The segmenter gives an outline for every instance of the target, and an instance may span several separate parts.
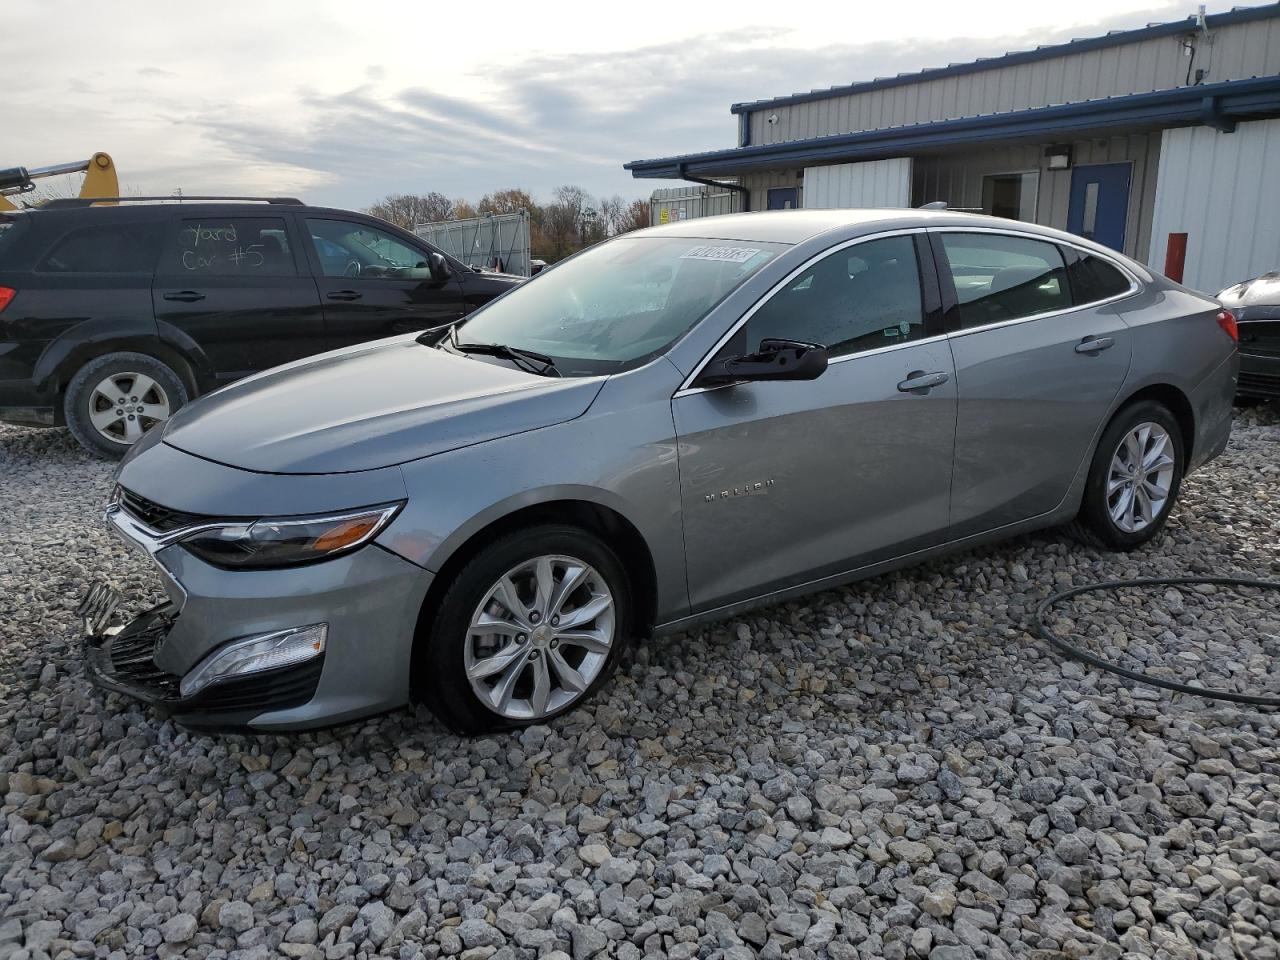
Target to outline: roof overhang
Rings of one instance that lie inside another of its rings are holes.
[[[688,176],[733,176],[758,170],[917,155],[999,142],[1064,140],[1090,135],[1204,124],[1229,132],[1237,121],[1280,117],[1280,75],[1194,86],[1019,111],[722,150],[624,163],[635,178],[678,179]]]

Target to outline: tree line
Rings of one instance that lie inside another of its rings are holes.
[[[612,236],[649,226],[650,216],[648,200],[639,199],[629,202],[617,195],[595,199],[582,187],[567,185],[554,189],[550,203],[538,204],[527,191],[516,188],[497,190],[484,195],[475,205],[464,199],[450,199],[437,191],[422,195],[392,194],[367,209],[368,213],[411,231],[418,224],[471,218],[488,214],[507,214],[526,210],[529,214],[532,255],[551,264],[587,246]]]

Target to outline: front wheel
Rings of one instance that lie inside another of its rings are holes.
[[[1122,551],[1131,550],[1151,540],[1163,527],[1176,500],[1185,468],[1185,453],[1180,426],[1168,408],[1154,401],[1142,401],[1120,410],[1103,434],[1093,459],[1076,528],[1086,540],[1098,545]]]
[[[545,722],[587,700],[614,672],[630,631],[631,591],[622,564],[608,546],[588,532],[571,526],[545,525],[514,532],[483,549],[458,574],[441,601],[418,661],[418,687],[426,704],[441,721],[458,732],[468,734]]]

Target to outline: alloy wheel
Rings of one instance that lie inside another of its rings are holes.
[[[108,375],[92,389],[89,401],[89,420],[101,436],[115,443],[131,444],[137,441],[146,429],[170,416],[171,404],[165,390],[153,379],[145,374],[133,372],[122,372]]]
[[[508,720],[533,721],[554,714],[581,698],[604,668],[615,640],[616,610],[613,596],[603,577],[592,566],[576,558],[558,555],[536,557],[513,568],[491,587],[475,611],[465,639],[464,668],[473,691],[487,708]]]
[[[1122,438],[1113,456],[1108,474],[1106,496],[1109,514],[1116,527],[1127,534],[1139,532],[1158,519],[1167,506],[1175,474],[1175,447],[1166,429],[1155,422],[1144,422],[1136,426]]]

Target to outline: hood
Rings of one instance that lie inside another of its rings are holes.
[[[546,378],[474,357],[462,357],[422,345],[408,336],[314,357],[259,374],[210,394],[180,411],[166,425],[163,442],[180,450],[216,462],[258,472],[310,474],[363,471],[388,466],[574,419],[587,410],[604,381],[599,378]]]

